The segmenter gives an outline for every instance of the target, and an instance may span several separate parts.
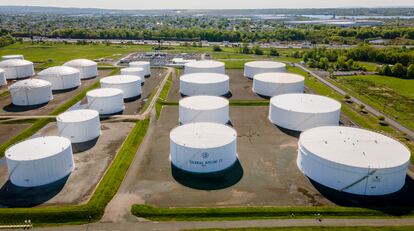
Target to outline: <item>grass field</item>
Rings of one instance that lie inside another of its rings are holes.
[[[104,58],[112,58],[117,59],[121,56],[132,52],[143,51],[147,51],[151,50],[151,46],[135,45],[117,45],[95,44],[82,45],[58,43],[43,44],[17,43],[6,47],[0,48],[0,55],[17,54],[21,54],[25,56],[25,59],[38,63],[37,68],[43,68],[53,66],[60,65],[69,60],[79,58],[93,59]]]
[[[414,80],[402,79],[384,76],[374,75],[360,75],[356,76],[351,76],[337,77],[336,81],[344,88],[345,88],[352,94],[379,110],[384,112],[389,115],[393,116],[398,121],[411,129],[414,129]]]

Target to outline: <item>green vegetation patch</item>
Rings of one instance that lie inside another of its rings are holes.
[[[149,205],[133,205],[131,209],[132,214],[136,216],[152,220],[232,220],[255,219],[281,219],[304,218],[314,218],[316,213],[320,213],[322,218],[333,218],[335,217],[350,218],[387,217],[396,217],[402,213],[402,211],[407,211],[406,209],[394,208],[382,209],[382,210],[359,208],[337,207],[231,207],[209,208],[160,208]],[[411,212],[405,216],[412,216]]]
[[[163,104],[165,101],[167,97],[173,81],[173,76],[171,73],[167,80],[162,90],[161,91],[156,103],[155,106],[157,118],[159,118],[159,117],[161,113]],[[177,73],[177,76],[179,76],[179,73]],[[179,72],[178,70],[177,72]]]
[[[360,98],[378,110],[382,111],[389,115],[391,115],[398,121],[411,129],[414,129],[414,79],[402,79],[390,77],[374,75],[366,76],[360,75],[362,76],[349,76],[337,78],[336,81],[357,97]]]

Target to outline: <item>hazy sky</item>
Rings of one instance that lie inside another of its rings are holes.
[[[249,9],[256,8],[316,8],[339,7],[387,7],[410,6],[414,6],[414,0],[54,0],[0,0],[0,5],[20,5],[43,6],[75,7],[82,8],[88,7],[97,8],[126,9],[221,9],[225,8],[229,9],[238,9],[245,8]]]

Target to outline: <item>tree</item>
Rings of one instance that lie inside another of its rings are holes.
[[[414,64],[412,64],[408,66],[407,71],[407,78],[413,79],[414,77]]]
[[[253,48],[253,50],[254,54],[259,55],[263,55],[264,53],[262,49],[261,49],[259,45],[255,45]]]
[[[240,48],[240,53],[246,54],[250,54],[251,53],[250,48],[249,48],[247,43],[243,43],[241,47]]]
[[[380,73],[382,75],[388,76],[392,76],[392,71],[389,65],[386,64],[382,66]]]
[[[322,57],[321,59],[320,57],[318,64],[318,68],[325,70],[327,70],[327,69],[329,66],[329,61],[326,57]]]
[[[271,47],[269,52],[270,56],[279,56],[280,55],[276,48],[272,47]]]
[[[343,70],[348,70],[347,59],[347,57],[345,56],[339,56],[337,60],[337,68]]]
[[[398,77],[402,77],[406,76],[407,71],[406,70],[402,64],[401,63],[397,63],[392,67],[391,71],[392,69],[392,75]]]
[[[216,52],[221,52],[222,50],[220,46],[218,45],[214,45],[213,47],[213,51]]]

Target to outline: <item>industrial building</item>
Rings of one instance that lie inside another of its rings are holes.
[[[22,187],[34,187],[49,184],[59,180],[70,174],[74,168],[73,154],[70,140],[64,137],[52,136],[45,136],[26,140],[16,144],[6,150],[5,154],[10,181],[15,185]]]
[[[2,69],[0,69],[0,86],[3,86],[7,84],[7,80],[5,75],[5,71]]]
[[[299,169],[307,176],[311,179],[327,187],[343,192],[361,195],[383,195],[392,193],[401,189],[405,183],[407,169],[409,165],[410,157],[410,152],[407,147],[395,140],[381,134],[366,130],[356,128],[337,126],[327,126],[309,129],[300,135],[297,162]]]
[[[132,75],[136,76],[141,77],[142,83],[141,83],[142,85],[145,81],[146,72],[144,68],[138,67],[130,67],[126,68],[122,68],[120,71],[121,75]]]
[[[338,125],[340,116],[341,103],[333,99],[324,96],[309,94],[284,94],[272,97],[270,101],[269,120],[276,125],[283,128],[295,131],[304,131],[311,128],[322,126]]]
[[[94,110],[86,109],[80,109],[78,110],[73,110],[65,112],[61,114],[56,117],[57,126],[59,131],[59,136],[65,137],[69,139],[73,143],[81,143],[93,140],[100,136],[101,130],[99,115],[98,111]]]
[[[201,60],[203,61],[199,61],[189,62],[184,65],[184,72],[185,74],[202,73],[210,73],[225,74],[225,64],[222,62],[210,60]]]
[[[79,70],[80,72],[81,79],[84,79],[93,78],[97,76],[98,76],[98,74],[97,63],[91,60],[85,59],[76,59],[65,63],[64,66],[67,66],[75,68]]]
[[[259,74],[271,72],[286,72],[286,64],[278,62],[270,61],[251,61],[253,62],[249,62],[245,63],[244,68],[244,76],[251,79],[256,75]]]
[[[176,167],[187,172],[196,173],[210,173],[222,171],[232,166],[237,159],[237,132],[232,128],[225,125],[214,123],[190,123],[174,128],[170,133],[170,159],[172,164]]]
[[[229,91],[229,76],[224,74],[212,73],[195,73],[191,74],[186,74],[180,77],[180,93],[186,96],[204,95],[221,96],[226,95]]]
[[[52,90],[52,84],[47,81],[39,79],[25,79],[27,80],[22,80],[15,83],[10,86],[9,89],[13,104],[19,106],[30,106],[42,104],[46,103],[53,99]]]
[[[2,60],[19,59],[22,60],[24,59],[24,56],[22,55],[4,55],[3,57],[2,55]]]
[[[88,91],[86,95],[87,97],[88,108],[98,111],[100,115],[105,115],[118,113],[123,111],[124,109],[123,93],[122,90],[115,88],[102,88]]]
[[[4,69],[6,77],[6,79],[10,80],[14,80],[26,78],[33,76],[35,74],[34,70],[34,66],[32,62],[26,60],[16,59],[9,59],[0,62],[0,68]]]
[[[61,90],[72,89],[77,87],[81,85],[81,81],[80,72],[79,70],[71,67],[65,66],[54,66],[56,67],[51,67],[43,70],[38,73],[38,78],[49,82],[52,84],[52,90]]]
[[[144,77],[140,77],[135,75],[114,75],[116,76],[111,76],[103,78],[100,80],[101,88],[114,88],[122,90],[123,96],[124,99],[128,99],[137,97],[141,95],[141,83]]]
[[[269,73],[264,73],[255,75],[253,79],[253,84],[252,91],[260,95],[268,97],[272,97],[278,95],[290,93],[304,93],[304,77],[300,75],[287,73],[275,72],[271,72]]]
[[[225,124],[229,122],[229,102],[226,98],[215,96],[190,96],[192,97],[187,97],[179,101],[179,122],[182,124],[192,123],[199,122],[207,122]]]
[[[146,61],[134,61],[129,63],[129,67],[139,68],[143,68],[144,70],[144,76],[142,77],[149,77],[151,74],[150,66],[150,62]]]

